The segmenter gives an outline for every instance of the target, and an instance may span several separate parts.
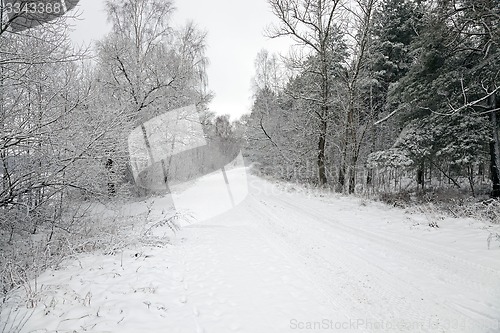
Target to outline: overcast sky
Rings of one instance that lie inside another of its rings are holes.
[[[271,40],[263,35],[264,29],[275,20],[269,10],[266,0],[176,0],[175,5],[177,10],[173,18],[175,26],[183,25],[189,20],[193,21],[202,29],[208,32],[208,46],[207,55],[211,61],[208,69],[209,87],[215,94],[215,98],[210,106],[211,110],[219,114],[228,114],[235,118],[250,111],[252,94],[251,87],[251,80],[254,73],[254,61],[258,52],[264,48],[272,52],[279,52],[286,53],[286,49],[289,42],[285,40]],[[80,0],[78,10],[81,14],[81,20],[77,23],[73,38],[77,41],[89,43],[100,38],[110,30],[104,11],[104,1],[88,0]]]

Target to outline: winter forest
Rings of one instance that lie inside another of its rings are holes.
[[[154,228],[163,228],[171,234],[179,233],[184,215],[159,209],[157,221],[154,217],[158,197],[170,193],[149,190],[136,185],[130,161],[129,133],[155,117],[189,105],[195,105],[207,142],[239,147],[249,174],[287,189],[298,188],[328,196],[383,203],[390,207],[446,218],[478,218],[495,227],[500,223],[500,2],[496,0],[266,0],[275,20],[262,31],[266,38],[291,40],[289,51],[279,54],[263,49],[255,55],[254,78],[248,85],[253,95],[251,110],[236,120],[211,108],[213,96],[208,75],[207,33],[193,21],[180,26],[173,24],[176,3],[172,0],[106,0],[105,7],[111,31],[92,45],[78,45],[69,37],[73,23],[78,17],[77,0],[51,0],[46,3],[65,3],[66,12],[27,29],[10,13],[16,3],[22,7],[32,1],[5,0],[0,3],[0,289],[1,303],[6,305],[15,289],[26,291],[22,302],[28,310],[38,308],[44,288],[29,282],[72,257],[101,250],[108,257],[116,256],[124,267],[123,253],[139,243],[155,248],[176,242],[151,236]],[[0,332],[23,332],[34,312],[17,316],[5,310],[0,318]],[[126,215],[120,207],[133,207],[140,202],[149,202],[139,215]],[[260,217],[255,204],[246,204],[254,219],[264,220],[267,213],[263,203]],[[500,243],[500,234],[489,229],[488,246]],[[89,293],[77,299],[82,308],[92,308]],[[439,229],[441,220],[433,217],[424,224],[432,230]],[[308,207],[325,220],[330,216],[312,203]],[[270,197],[265,199],[279,206],[281,199]],[[148,257],[136,250],[134,260]],[[287,318],[288,328],[300,322]],[[58,304],[44,305],[55,313]],[[312,231],[297,225],[307,237]],[[298,236],[289,242],[300,243],[304,240]],[[285,214],[275,223],[289,219]],[[194,250],[186,246],[187,257]],[[361,232],[372,229],[359,225]],[[1,324],[6,317],[10,324]]]
[[[500,194],[498,173],[499,131],[497,116],[500,65],[498,55],[499,20],[500,3],[492,1],[355,1],[346,6],[340,1],[271,1],[271,7],[280,23],[267,30],[270,37],[292,37],[298,46],[287,57],[279,57],[263,51],[256,58],[255,101],[251,114],[242,120],[250,156],[262,163],[265,172],[287,179],[333,187],[338,191],[349,193],[368,191],[376,192],[414,190],[417,183],[421,189],[452,188],[468,190],[470,195],[487,194],[497,198]]]

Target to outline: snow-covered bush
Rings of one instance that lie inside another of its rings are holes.
[[[83,253],[98,251],[108,255],[114,255],[126,247],[143,242],[150,242],[150,235],[146,231],[152,229],[151,223],[156,224],[155,228],[162,226],[168,229],[162,236],[154,238],[156,244],[165,244],[169,242],[169,236],[175,232],[178,227],[177,221],[185,217],[177,214],[173,215],[169,210],[162,210],[159,216],[152,216],[151,208],[153,201],[148,205],[144,203],[109,203],[105,205],[95,203],[77,206],[71,210],[67,210],[61,218],[45,224],[39,224],[35,234],[31,228],[16,228],[12,230],[6,227],[0,229],[0,295],[4,301],[9,291],[16,288],[26,288],[27,302],[36,302],[37,286],[28,281],[36,281],[36,276],[48,268],[56,268],[67,258]],[[19,225],[22,221],[17,220],[14,224]],[[128,213],[123,207],[129,208]],[[128,207],[134,205],[132,209]]]
[[[414,162],[405,151],[397,148],[391,148],[385,151],[378,151],[373,153],[368,156],[367,163],[367,168],[393,169],[406,169],[412,166]]]
[[[475,200],[472,198],[464,199],[453,200],[449,203],[445,204],[446,208],[453,216],[458,217],[470,217],[492,222],[496,224],[500,224],[500,201],[495,199],[479,200],[481,201]]]

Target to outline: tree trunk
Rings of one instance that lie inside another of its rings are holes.
[[[356,132],[354,131],[353,133],[354,137],[352,138],[354,142],[353,143],[353,149],[354,151],[352,153],[353,155],[351,159],[351,163],[349,173],[349,184],[348,193],[352,195],[355,191],[356,184],[357,164],[359,157],[359,151],[357,148],[358,144],[356,136]]]
[[[424,181],[425,183],[424,174],[424,163],[421,163],[417,171],[417,185],[420,185],[422,188],[423,190],[424,186]]]
[[[494,198],[499,198],[500,196],[500,178],[498,172],[498,165],[496,161],[497,159],[496,146],[495,148],[496,144],[494,141],[490,142],[490,158],[491,156],[490,165],[490,173],[492,184],[492,190],[490,195]]]
[[[321,50],[320,57],[321,55],[322,65],[321,69],[322,77],[321,85],[322,95],[321,115],[320,124],[320,134],[318,148],[318,169],[319,185],[323,186],[327,184],[327,180],[325,166],[325,156],[326,140],[328,125],[327,121],[328,117],[329,109],[329,99],[330,95],[329,88],[329,83],[328,64],[327,57],[326,40],[322,39],[321,46]],[[321,36],[324,33],[320,33]],[[321,25],[321,19],[320,22]]]
[[[500,198],[500,141],[499,130],[498,111],[494,111],[490,113],[490,121],[492,125],[493,133],[493,139],[490,143],[490,167],[492,184],[492,188],[491,197],[496,198]],[[490,109],[495,110],[498,106],[497,99],[494,93],[490,98]]]
[[[471,191],[472,196],[475,197],[476,197],[474,186],[475,185],[474,174],[474,166],[475,165],[471,164],[467,167],[467,172],[468,176],[469,184]]]
[[[341,192],[345,184],[345,163],[341,162],[341,164],[339,168],[338,177],[339,192]]]
[[[113,166],[114,162],[113,161],[111,158],[107,158],[106,162],[105,163],[105,167],[108,173],[107,191],[109,196],[113,196],[116,194],[116,190],[115,185],[113,179],[113,173],[114,175]]]
[[[354,193],[355,186],[356,172],[355,168],[357,163],[357,127],[355,124],[354,96],[354,91],[350,90],[350,100],[348,108],[347,122],[346,131],[346,146],[347,152],[350,157],[349,160],[348,179],[349,177],[348,193],[350,194]]]
[[[367,186],[371,186],[373,181],[373,169],[369,169],[367,172],[366,181]]]
[[[318,168],[319,186],[323,186],[327,184],[327,180],[325,166],[325,153],[326,141],[327,123],[325,119],[321,120],[320,131],[319,141],[318,146],[318,158],[317,160]]]
[[[349,183],[348,192],[349,194],[353,194],[355,191],[356,172],[355,168],[351,165],[350,169],[349,170]]]

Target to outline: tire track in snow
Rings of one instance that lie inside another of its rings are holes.
[[[348,251],[338,246],[343,240],[337,237],[337,242],[331,243],[332,239],[327,240],[321,232],[308,231],[306,236],[303,229],[299,232],[291,232],[287,235],[283,233],[286,228],[279,228],[274,230],[277,235],[283,237],[289,242],[291,251],[299,252],[315,273],[327,292],[333,297],[343,301],[345,310],[352,313],[353,320],[363,320],[380,323],[385,320],[412,322],[419,323],[425,321],[427,316],[414,313],[404,318],[398,317],[399,311],[395,312],[396,309],[415,308],[415,304],[409,303],[404,297],[400,297],[393,291],[387,291],[383,286],[388,283],[388,273],[383,279],[377,276],[373,276],[373,270],[367,270],[365,266],[371,266],[364,260],[357,256],[354,252]],[[283,221],[282,217],[274,214],[276,207],[271,208],[264,204],[254,204],[254,211],[260,211],[260,218],[265,219],[272,216],[273,218],[267,228],[275,228],[278,221]],[[312,220],[308,214],[301,217],[300,222],[305,223]],[[318,248],[332,255],[328,258],[317,252]],[[373,311],[373,301],[384,301]],[[304,243],[304,240],[316,240],[316,245]],[[288,224],[295,219],[291,217],[287,219]],[[414,302],[422,300],[415,296]],[[420,312],[425,314],[423,305]],[[399,290],[405,289],[402,286]]]
[[[472,277],[487,278],[489,283],[500,280],[500,269],[495,269],[476,263],[450,255],[445,251],[449,249],[436,243],[426,242],[428,246],[431,246],[435,249],[431,250],[427,247],[420,245],[408,237],[404,243],[394,238],[387,238],[382,234],[378,234],[348,225],[342,223],[335,219],[335,226],[341,228],[349,232],[353,231],[357,233],[361,233],[373,239],[381,240],[392,245],[395,243],[402,248],[404,248],[409,245],[418,250],[429,254],[429,257],[435,257],[436,253],[441,257],[445,257],[445,262],[452,261],[458,264],[462,264],[469,268],[474,266],[474,270],[467,270],[463,273],[470,274],[468,278]],[[311,207],[303,204],[298,204],[293,203],[292,207],[299,207],[305,211],[307,211],[319,218],[323,222],[333,222],[329,215],[332,212],[319,212],[315,210],[311,211]],[[277,200],[286,205],[290,206],[292,204],[280,197],[274,197],[273,200]],[[488,275],[477,274],[478,269],[479,270]],[[332,209],[331,205],[328,209]]]
[[[437,244],[429,243],[425,246],[420,245],[414,239],[398,235],[400,238],[405,237],[404,242],[394,238],[388,238],[381,234],[377,234],[341,223],[337,219],[333,219],[327,212],[317,210],[300,203],[291,204],[282,198],[272,198],[291,208],[299,208],[310,215],[315,217],[317,221],[342,230],[345,235],[358,237],[361,239],[370,241],[372,245],[378,246],[383,248],[381,242],[387,249],[397,247],[399,253],[403,253],[410,259],[424,266],[428,267],[429,272],[440,271],[442,276],[446,276],[447,280],[442,282],[444,288],[452,281],[467,290],[474,288],[474,292],[481,291],[484,295],[496,290],[500,296],[500,271],[447,254],[443,247]],[[429,260],[422,259],[427,257]]]
[[[228,214],[209,221],[201,222],[183,229],[182,234],[188,240],[176,247],[176,256],[178,263],[185,264],[188,287],[186,306],[197,309],[199,326],[207,332],[274,332],[278,333],[294,331],[290,327],[290,321],[295,318],[299,319],[320,320],[324,318],[345,322],[348,318],[341,309],[331,305],[325,296],[322,289],[317,288],[310,276],[296,257],[290,258],[277,251],[275,245],[255,227],[254,214],[247,214],[238,208]]]
[[[258,203],[253,211],[262,209],[266,213],[260,214],[260,218],[271,215],[275,224],[287,216],[280,216],[275,213],[280,205],[282,210],[292,212],[300,217],[302,223],[312,224],[306,228],[296,229],[313,235],[313,239],[323,239],[327,236],[335,239],[351,250],[349,251],[323,243],[322,246],[338,253],[343,253],[340,257],[351,258],[350,262],[338,259],[338,255],[333,260],[330,256],[326,258],[317,250],[307,248],[304,255],[318,259],[327,265],[333,261],[333,271],[337,270],[341,267],[350,267],[347,271],[347,275],[358,276],[360,271],[365,271],[367,277],[370,277],[369,281],[358,280],[358,284],[376,286],[370,291],[381,299],[389,300],[387,307],[380,303],[378,312],[391,313],[395,307],[407,308],[413,312],[410,316],[412,319],[429,320],[429,307],[434,308],[441,314],[435,318],[437,324],[438,317],[453,318],[457,316],[457,309],[431,300],[433,296],[425,287],[413,285],[380,266],[363,257],[354,244],[363,244],[369,242],[369,249],[377,253],[388,253],[396,247],[398,254],[404,254],[405,259],[409,259],[412,264],[406,265],[408,269],[414,268],[416,263],[432,270],[437,269],[448,279],[442,281],[443,286],[449,283],[450,275],[454,283],[470,290],[471,282],[468,276],[463,278],[443,268],[442,263],[462,265],[461,269],[473,277],[477,266],[464,264],[465,260],[456,260],[448,254],[439,259],[441,263],[433,263],[427,262],[414,254],[423,252],[432,258],[440,254],[419,246],[408,248],[406,243],[387,239],[375,234],[333,222],[331,217],[315,211],[311,211],[311,207],[295,202],[293,204],[282,198],[265,196],[264,203]],[[275,232],[289,238],[296,244],[309,237],[294,236],[289,224],[278,229],[274,226]],[[393,289],[397,285],[397,290],[404,291],[405,295],[411,294],[413,302],[396,296],[393,290],[387,290],[387,283]],[[319,222],[325,224],[323,230],[319,232],[309,229]],[[470,317],[467,320],[481,328],[480,324]],[[378,272],[376,277],[367,267],[375,268]],[[486,288],[483,283],[475,282],[476,286]],[[491,270],[485,268],[490,275],[488,281],[494,279],[491,275]],[[423,293],[427,297],[424,302],[420,297]],[[372,313],[377,318],[385,318],[388,316],[382,316]],[[277,207],[266,207],[266,203]],[[334,228],[329,232],[324,228]],[[399,314],[392,312],[393,317]],[[356,288],[350,292],[356,293]],[[291,217],[288,222],[295,220]],[[435,331],[436,327],[432,327],[431,330]],[[301,244],[305,247],[309,244]],[[353,268],[353,262],[357,263]],[[419,300],[423,301],[415,304]]]
[[[496,270],[465,260],[454,257],[435,249],[420,246],[412,239],[408,239],[404,242],[387,238],[381,234],[377,234],[346,225],[332,219],[331,215],[324,211],[319,211],[308,206],[301,202],[293,204],[276,196],[274,199],[292,208],[297,207],[315,217],[318,222],[335,227],[337,233],[341,228],[344,232],[345,237],[354,236],[362,240],[369,240],[372,246],[389,249],[397,247],[398,254],[403,254],[415,263],[410,267],[419,269],[432,274],[425,274],[421,275],[427,278],[427,282],[438,282],[440,288],[448,290],[449,294],[456,293],[467,294],[467,300],[475,299],[478,306],[486,298],[494,299],[494,295],[500,296],[499,284],[500,274]],[[477,320],[478,315],[483,320],[490,320],[492,325],[500,319],[493,314],[487,315],[476,310],[478,309],[465,308],[459,304],[440,304],[440,306],[447,307],[453,311],[462,310],[461,313],[468,316],[468,321],[471,327],[482,327],[483,322]],[[416,287],[429,294],[442,302],[448,302],[447,298],[431,293],[426,283],[421,283],[425,288]],[[428,278],[436,275],[436,271],[441,272],[436,279]],[[478,299],[478,291],[483,299]],[[409,249],[408,244],[414,247]],[[430,261],[423,260],[427,257]],[[459,274],[463,273],[465,277]]]

